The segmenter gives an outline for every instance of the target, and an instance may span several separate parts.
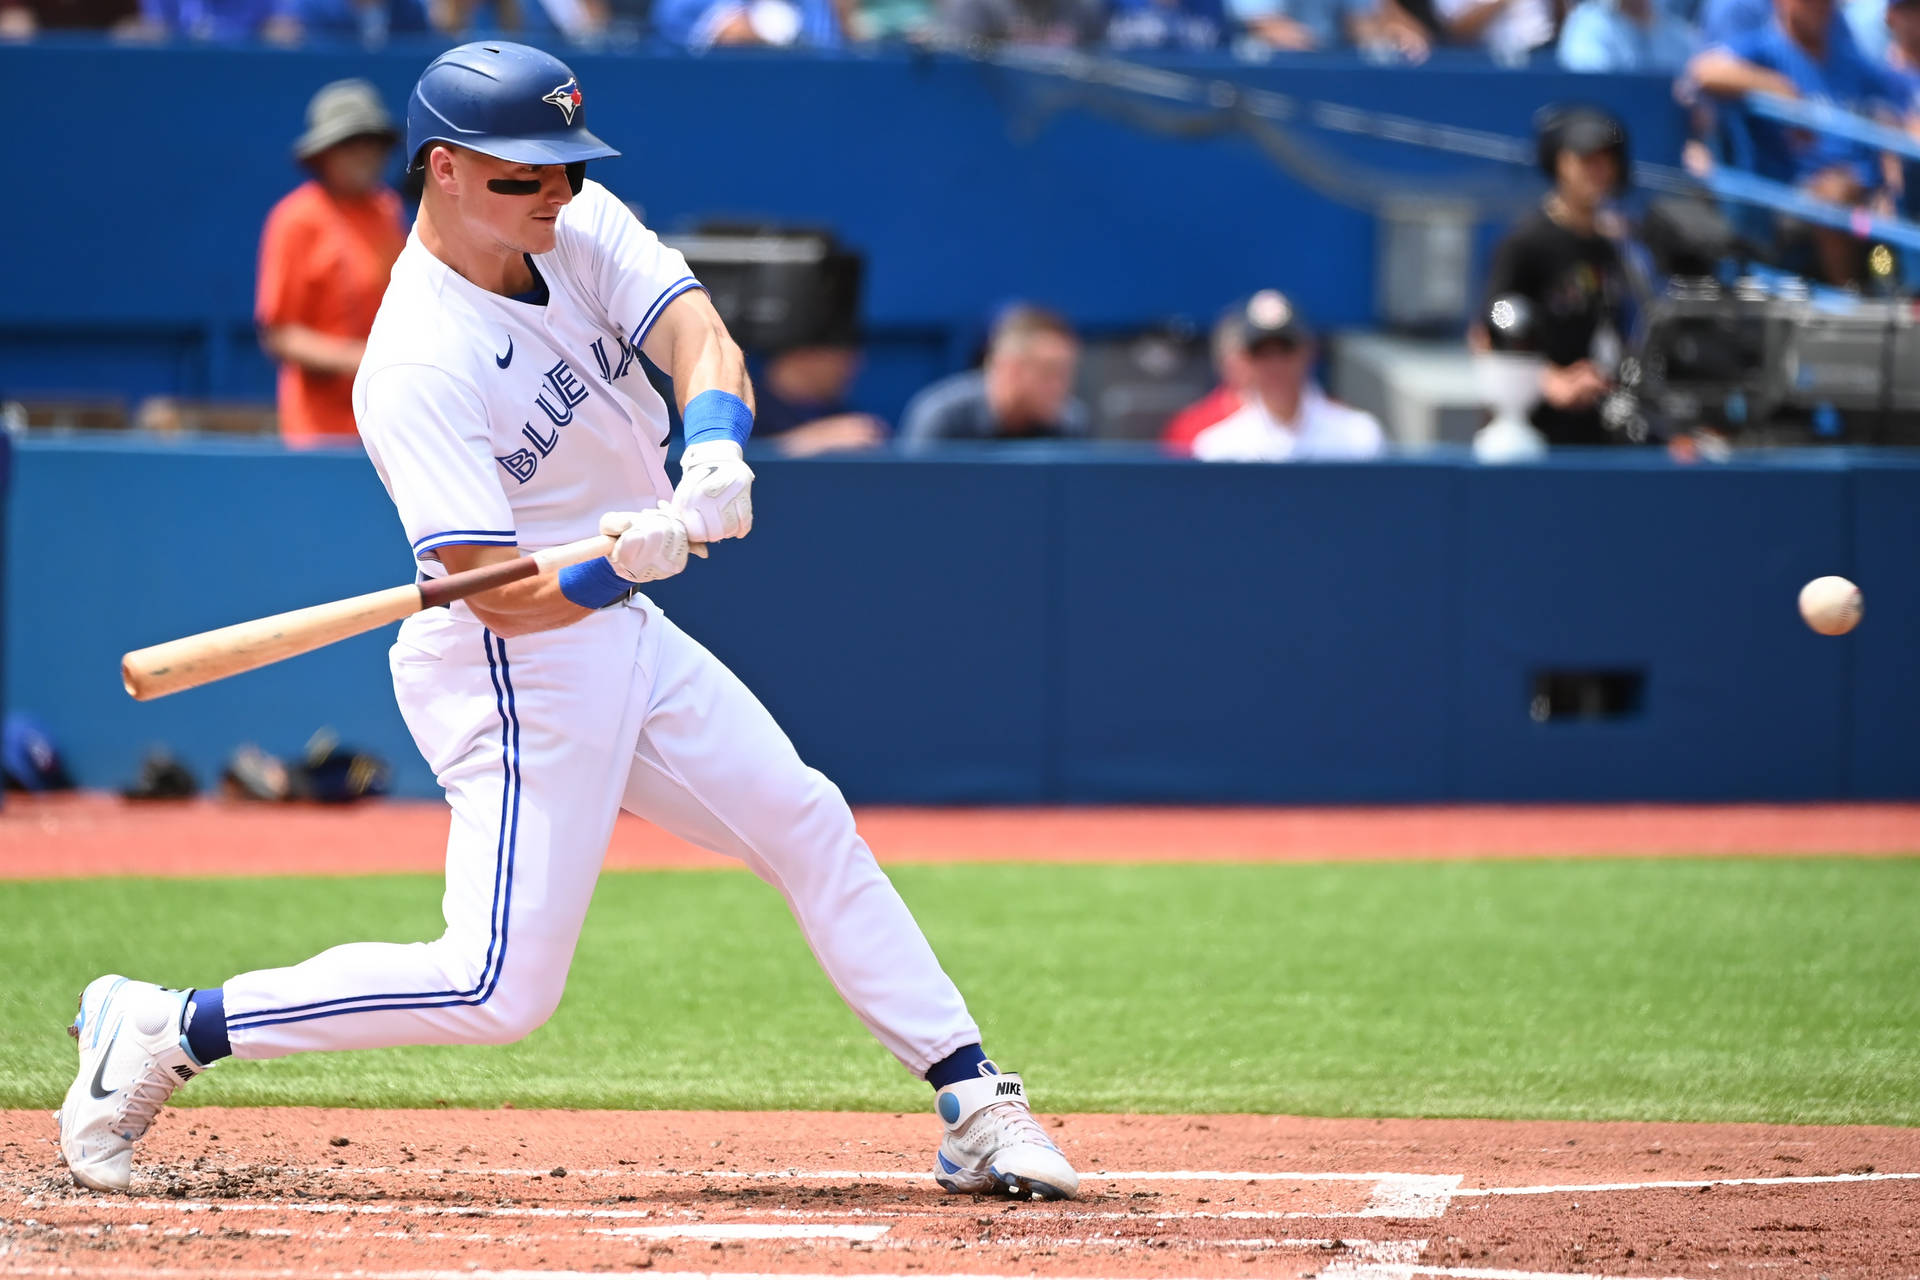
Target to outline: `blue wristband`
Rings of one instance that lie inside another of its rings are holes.
[[[717,389],[712,389],[699,394],[688,404],[683,416],[685,444],[691,445],[712,439],[729,439],[743,447],[752,432],[753,412],[741,398]]]
[[[559,588],[566,599],[583,608],[600,609],[625,598],[636,589],[637,584],[621,576],[606,557],[563,567],[557,574]]]

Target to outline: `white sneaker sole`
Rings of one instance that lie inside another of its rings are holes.
[[[968,1170],[952,1164],[942,1152],[936,1152],[935,1182],[949,1193],[981,1195],[999,1192],[1018,1200],[1064,1200],[1074,1198],[1077,1193],[1077,1177],[1072,1189],[1045,1175],[1010,1170],[991,1163],[986,1171]]]
[[[99,1057],[111,1044],[100,1046],[97,1038],[92,1054],[85,1043],[78,1043],[79,1069],[61,1110],[53,1114],[59,1129],[59,1147],[61,1159],[76,1183],[88,1189],[107,1192],[124,1192],[130,1189],[131,1176],[123,1181],[114,1176],[94,1172],[85,1163],[77,1163],[67,1148],[68,1137],[63,1115],[73,1102],[75,1092],[83,1088],[99,1067]],[[67,1029],[69,1036],[79,1042],[89,1016],[83,989],[74,1020]],[[90,1015],[95,1020],[102,1019],[125,980],[120,978],[108,991]]]

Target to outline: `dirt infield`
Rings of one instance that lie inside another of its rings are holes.
[[[230,1280],[553,1280],[588,1272],[756,1280],[759,1276],[860,1275],[939,1280],[1015,1277],[1324,1277],[1328,1280],[1586,1280],[1590,1277],[1920,1277],[1920,1129],[1077,1115],[1048,1122],[1087,1180],[1081,1200],[1063,1205],[945,1196],[926,1174],[938,1128],[930,1115],[201,1109],[167,1111],[145,1143],[131,1196],[77,1192],[60,1169],[45,1112],[0,1112],[0,1276],[120,1279],[214,1275]],[[1234,861],[1626,855],[1897,854],[1920,850],[1920,806],[1798,806],[1762,808],[1454,808],[1351,810],[861,811],[861,827],[884,861]],[[438,871],[446,820],[439,804],[389,804],[346,810],[195,803],[150,807],[85,795],[10,802],[0,814],[0,877]],[[715,867],[723,861],[623,819],[608,864],[615,867]]]
[[[1354,809],[1288,808],[860,809],[859,825],[882,862],[1202,862],[1582,856],[1883,855],[1920,853],[1920,805],[1802,805],[1794,806],[1460,806]],[[447,824],[445,805],[435,802],[393,802],[342,809],[207,801],[134,804],[103,795],[10,797],[0,813],[0,879],[132,874],[355,874],[441,870]],[[731,864],[624,814],[615,829],[608,868],[718,867]]]
[[[930,1114],[403,1112],[196,1109],[168,1112],[141,1148],[143,1168],[129,1197],[77,1192],[55,1165],[45,1113],[0,1113],[0,1275],[125,1277],[152,1275],[435,1277],[511,1272],[525,1280],[564,1271],[648,1271],[741,1277],[768,1274],[1359,1278],[1602,1276],[1711,1278],[1739,1273],[1873,1278],[1920,1275],[1920,1130],[1082,1115],[1055,1121],[1058,1141],[1088,1175],[1083,1199],[1062,1205],[943,1195],[925,1174],[937,1128]]]

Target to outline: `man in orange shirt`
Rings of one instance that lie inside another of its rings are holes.
[[[279,363],[278,406],[282,438],[295,446],[356,437],[351,400],[352,383],[393,265],[405,243],[400,200],[381,175],[398,135],[374,87],[364,80],[343,80],[323,86],[308,106],[306,131],[295,144],[294,155],[315,176],[282,199],[269,213],[261,240],[256,315],[264,350]]]

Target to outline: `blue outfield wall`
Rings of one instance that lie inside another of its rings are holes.
[[[1604,800],[1783,800],[1920,796],[1920,602],[1913,549],[1920,544],[1920,460],[1827,452],[1692,469],[1622,452],[1505,470],[1444,458],[1363,466],[1219,467],[1127,457],[1088,460],[1029,453],[1016,460],[757,460],[756,530],[655,592],[665,608],[758,691],[809,759],[866,802]],[[134,704],[118,686],[121,652],[179,634],[391,584],[410,572],[403,535],[370,467],[358,453],[289,455],[264,445],[154,447],[31,440],[17,450],[6,559],[6,703],[42,715],[88,786],[127,781],[147,743],[169,742],[208,780],[243,740],[291,755],[322,724],[394,761],[402,791],[432,793],[386,684],[386,632],[153,704]],[[1638,670],[1646,681],[1639,713],[1610,721],[1538,724],[1529,714],[1533,673],[1546,669]],[[1800,584],[1832,571],[1857,577],[1868,595],[1866,622],[1845,640],[1813,636],[1793,606]]]
[[[827,225],[868,256],[866,308],[870,361],[855,398],[891,418],[918,387],[963,363],[990,311],[1014,296],[1045,300],[1092,330],[1127,330],[1178,317],[1204,327],[1229,300],[1270,283],[1291,290],[1320,325],[1341,329],[1375,322],[1375,228],[1372,213],[1329,200],[1275,165],[1246,137],[1177,138],[1155,135],[1077,107],[1053,111],[1039,81],[955,59],[888,52],[839,56],[722,51],[707,57],[568,54],[587,88],[592,127],[625,152],[592,171],[668,233],[715,217]],[[0,157],[8,171],[35,174],[31,197],[9,200],[0,220],[13,251],[0,301],[0,392],[272,398],[271,368],[256,346],[251,320],[258,236],[269,207],[304,177],[289,155],[311,92],[347,74],[373,79],[396,111],[437,44],[355,49],[132,48],[68,38],[0,47]],[[1676,162],[1685,126],[1666,78],[1494,70],[1481,60],[1440,57],[1420,68],[1371,66],[1353,58],[1311,55],[1255,66],[1220,58],[1163,59],[1170,66],[1296,97],[1526,138],[1539,105],[1574,98],[1603,102],[1628,120],[1638,156]],[[1422,176],[1469,175],[1525,193],[1533,173],[1454,154],[1307,128],[1301,134],[1328,154],[1412,185]]]

